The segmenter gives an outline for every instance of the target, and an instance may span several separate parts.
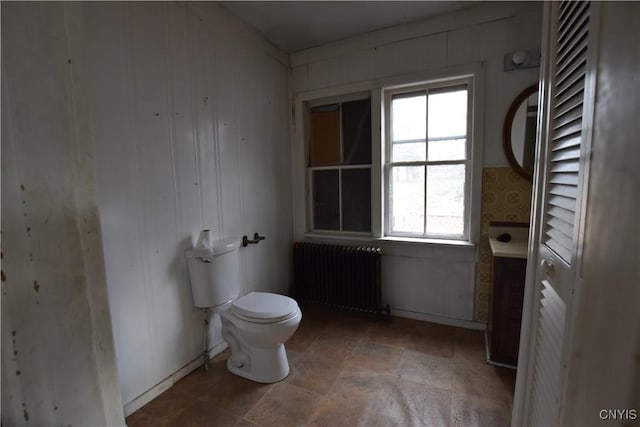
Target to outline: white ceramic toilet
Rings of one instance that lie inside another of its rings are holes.
[[[195,307],[204,307],[211,308],[221,316],[223,337],[231,349],[231,355],[227,362],[228,370],[238,375],[260,383],[272,383],[284,379],[290,372],[284,344],[295,332],[301,320],[302,314],[295,300],[285,296],[271,293],[253,292],[240,297],[240,263],[239,249],[241,244],[239,239],[214,242],[208,237],[208,230],[204,230],[195,247],[186,251],[186,255],[194,303]]]

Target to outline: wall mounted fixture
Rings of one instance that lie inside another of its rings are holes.
[[[540,66],[541,49],[537,48],[524,50],[518,50],[504,55],[503,70],[508,71],[527,68],[538,67]]]
[[[249,239],[246,235],[243,236],[242,241],[242,246],[245,247],[249,244],[256,244],[265,239],[266,238],[265,236],[261,236],[256,232],[253,239]]]

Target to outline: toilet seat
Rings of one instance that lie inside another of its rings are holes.
[[[296,301],[291,298],[278,294],[259,292],[252,292],[232,302],[231,313],[242,320],[255,323],[273,323],[285,320],[296,315],[298,307]]]

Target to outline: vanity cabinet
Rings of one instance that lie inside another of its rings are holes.
[[[520,333],[527,259],[494,256],[492,265],[493,279],[489,310],[489,317],[487,327],[488,362],[504,365],[517,366]]]

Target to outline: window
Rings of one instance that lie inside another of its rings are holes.
[[[311,106],[309,110],[308,133],[309,143],[308,172],[311,185],[310,209],[312,229],[316,231],[371,233],[371,168],[372,164],[371,133],[371,101],[367,98]]]
[[[466,240],[469,236],[469,203],[471,163],[471,124],[469,107],[471,103],[471,86],[468,79],[421,85],[385,91],[386,133],[385,144],[385,186],[386,196],[385,234],[389,236],[403,236],[423,238],[437,238]]]
[[[297,98],[296,119],[305,124],[297,135],[295,174],[301,179],[293,183],[297,196],[296,211],[296,232],[357,238],[364,237],[381,238],[390,237],[394,241],[420,239],[437,240],[451,244],[476,243],[479,237],[480,211],[479,195],[481,188],[481,148],[482,123],[473,119],[475,110],[482,102],[482,87],[475,83],[482,80],[482,67],[462,66],[448,69],[447,74],[431,71],[415,84],[403,78],[391,78],[377,87],[371,82],[304,93]]]

